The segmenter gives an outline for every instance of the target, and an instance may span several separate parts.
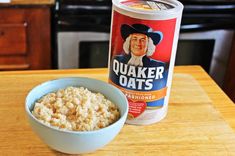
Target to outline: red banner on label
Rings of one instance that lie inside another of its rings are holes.
[[[128,119],[132,119],[137,117],[145,111],[147,104],[146,106],[146,102],[141,101],[137,101],[133,102],[133,101],[129,99],[128,101],[129,103],[129,110]]]

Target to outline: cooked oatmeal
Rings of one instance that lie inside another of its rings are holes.
[[[97,130],[109,126],[120,118],[120,113],[118,107],[109,100],[104,97],[101,93],[94,93],[83,87],[66,87],[68,88],[58,90],[58,91],[51,93],[44,96],[36,102],[33,110],[32,114],[40,121],[50,126],[54,126],[63,129],[71,130],[76,131],[86,131]]]

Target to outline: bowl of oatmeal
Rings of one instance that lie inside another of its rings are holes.
[[[121,130],[126,120],[128,111],[128,103],[126,97],[120,90],[105,82],[96,79],[77,77],[72,77],[68,78],[62,78],[45,82],[33,88],[27,95],[25,105],[26,113],[30,124],[35,133],[38,135],[41,140],[51,148],[64,153],[75,154],[89,153],[101,148],[113,140]]]

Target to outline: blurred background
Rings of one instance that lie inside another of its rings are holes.
[[[112,5],[111,0],[39,0],[35,1],[25,0],[12,0],[11,2],[5,3],[0,3],[0,71],[19,70],[59,69],[90,68],[96,68],[107,67],[108,63],[108,51]],[[235,0],[180,0],[184,5],[184,9],[180,31],[176,60],[176,65],[201,65],[205,70],[235,103],[235,65],[235,40],[234,36],[235,24]]]

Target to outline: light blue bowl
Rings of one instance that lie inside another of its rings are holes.
[[[102,81],[89,78],[75,77],[71,78],[64,78],[48,81],[37,86],[30,91],[26,98],[26,106],[25,104],[26,113],[32,128],[45,144],[46,144],[53,149],[64,153],[75,154],[89,153],[101,148],[113,140],[115,136],[119,133],[125,122],[127,117],[128,109],[128,103],[126,98],[124,94],[120,90],[109,84]],[[83,132],[60,130],[43,124],[36,119],[31,113],[34,106],[35,101],[42,97],[44,95],[62,88],[66,88],[68,86],[80,86],[85,87],[94,92],[99,92],[103,94],[106,98],[110,100],[117,105],[119,109],[121,114],[121,118],[117,121],[111,125],[105,128],[99,130]]]

